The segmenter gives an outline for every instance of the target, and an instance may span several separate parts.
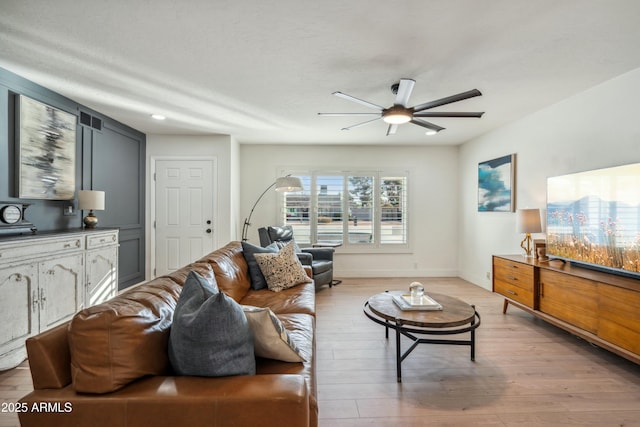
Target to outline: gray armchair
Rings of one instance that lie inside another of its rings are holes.
[[[269,226],[258,229],[261,247],[265,247],[274,242],[280,246],[282,246],[293,240],[296,247],[296,251],[302,264],[311,266],[316,289],[328,284],[330,288],[333,284],[333,260],[334,248],[304,248],[300,249],[295,242],[292,226]]]

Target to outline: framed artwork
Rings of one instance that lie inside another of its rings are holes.
[[[75,171],[76,131],[77,117],[71,114],[21,95],[18,100],[18,131],[17,172],[18,198],[30,199],[69,200],[74,198],[75,188]]]
[[[478,168],[478,212],[513,212],[515,207],[514,198],[514,180],[515,154],[511,154],[502,157],[479,163]]]

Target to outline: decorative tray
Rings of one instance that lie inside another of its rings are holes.
[[[398,305],[401,310],[422,310],[435,311],[443,309],[441,305],[436,301],[427,295],[423,295],[420,297],[413,297],[409,294],[403,294],[401,295],[393,295],[393,301]]]

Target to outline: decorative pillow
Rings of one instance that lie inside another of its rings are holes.
[[[254,256],[267,282],[268,288],[274,292],[278,292],[302,283],[308,283],[312,281],[307,275],[296,255],[294,251],[294,244],[291,242],[286,245],[277,253],[256,253]]]
[[[302,362],[306,361],[300,353],[297,347],[290,337],[288,332],[275,314],[268,308],[263,308],[251,306],[242,306],[254,336],[254,350],[256,356],[288,362]]]
[[[241,306],[196,272],[190,271],[176,306],[169,338],[169,359],[175,372],[182,375],[214,377],[236,375],[253,375],[256,371],[252,332]]]
[[[244,257],[248,265],[251,282],[251,289],[257,290],[267,288],[267,282],[254,256],[257,253],[276,253],[280,250],[275,242],[263,248],[244,241],[241,241]]]
[[[274,243],[277,245],[278,249],[282,249],[285,245],[292,244],[294,248],[294,252],[297,253],[301,253],[302,251],[295,240],[283,241],[278,240],[272,243],[273,245]]]

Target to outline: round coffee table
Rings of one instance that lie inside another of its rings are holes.
[[[428,292],[427,294],[442,306],[442,310],[402,310],[393,300],[393,295],[400,295],[407,292],[399,291],[389,291],[372,296],[364,305],[363,311],[368,318],[377,323],[385,326],[385,336],[388,340],[389,328],[396,330],[396,353],[397,381],[401,383],[401,362],[420,344],[470,345],[471,361],[475,361],[475,330],[480,326],[480,316],[475,307],[459,299],[438,293]],[[470,340],[459,340],[432,338],[420,338],[415,335],[435,336],[460,334],[470,332]],[[400,338],[402,334],[414,342],[403,354],[401,350]]]

